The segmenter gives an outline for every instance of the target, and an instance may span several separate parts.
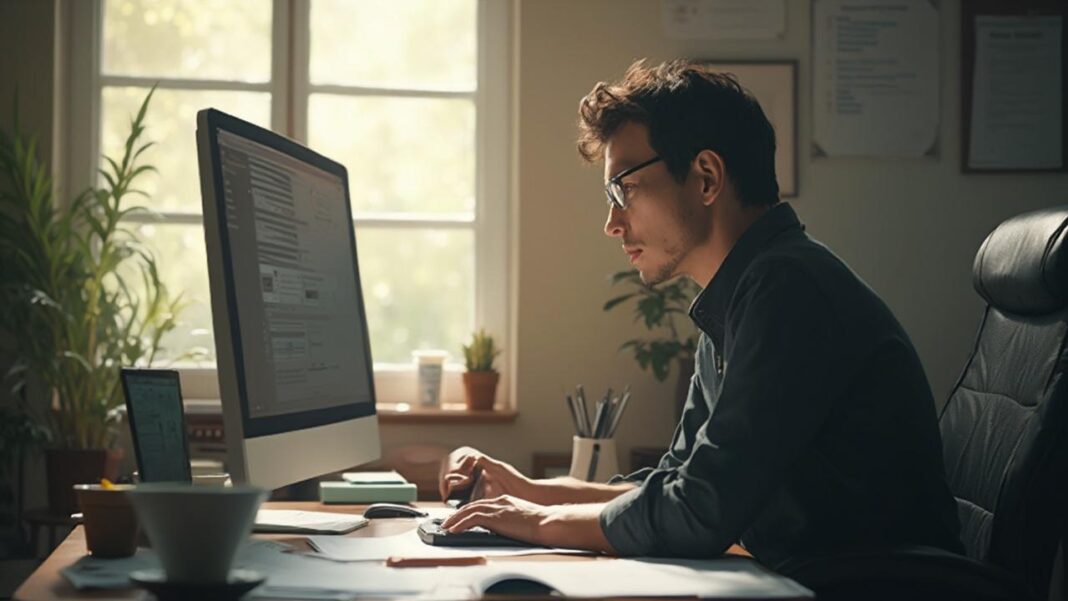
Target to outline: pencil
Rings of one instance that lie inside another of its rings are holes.
[[[487,562],[486,557],[482,556],[456,557],[436,557],[424,558],[391,556],[386,561],[386,566],[393,567],[427,567],[450,566],[466,566],[485,565]]]

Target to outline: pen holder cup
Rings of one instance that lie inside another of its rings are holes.
[[[569,475],[574,478],[585,481],[596,482],[605,482],[613,476],[619,474],[615,442],[612,438],[601,439],[585,438],[573,435],[573,443]]]

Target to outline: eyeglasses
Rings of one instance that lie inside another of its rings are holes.
[[[656,156],[633,167],[627,169],[610,178],[605,186],[605,191],[607,198],[607,204],[615,206],[621,210],[626,210],[626,196],[621,179],[634,173],[650,165],[662,160],[660,156]]]

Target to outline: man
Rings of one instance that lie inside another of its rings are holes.
[[[484,497],[465,506],[442,525],[453,532],[480,525],[508,536],[551,546],[580,548],[622,555],[705,557],[719,555],[738,540],[759,560],[774,568],[790,559],[865,547],[920,543],[962,553],[955,504],[946,484],[932,394],[919,360],[907,336],[884,303],[833,253],[807,236],[791,206],[779,202],[774,169],[774,132],[756,101],[729,76],[707,73],[698,65],[678,61],[654,67],[635,63],[618,84],[599,83],[581,102],[579,151],[590,162],[603,158],[609,214],[604,233],[618,240],[646,283],[655,284],[676,276],[690,277],[703,288],[689,312],[701,333],[690,394],[670,447],[657,466],[600,485],[567,478],[533,481],[506,464],[466,447],[453,452],[443,465],[442,494],[470,485],[474,471],[480,471]]]

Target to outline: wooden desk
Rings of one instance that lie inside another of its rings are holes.
[[[143,592],[138,589],[91,591],[77,591],[61,574],[61,570],[77,561],[87,553],[83,526],[78,526],[69,535],[15,592],[13,599],[31,601],[73,599],[138,599]],[[373,520],[369,525],[346,535],[352,537],[366,537],[385,536],[415,529],[418,523],[411,519]],[[266,509],[293,509],[355,514],[362,514],[365,505],[323,505],[317,502],[273,502],[265,504]],[[281,541],[300,549],[310,549],[302,535],[275,535],[257,534],[255,537]],[[612,560],[606,557],[551,555],[533,556],[542,560],[581,561]],[[752,557],[745,550],[738,546],[732,546],[728,554]],[[526,556],[521,558],[497,557],[490,561],[502,561],[529,560],[532,556]],[[418,503],[423,506],[440,506],[440,503]]]

